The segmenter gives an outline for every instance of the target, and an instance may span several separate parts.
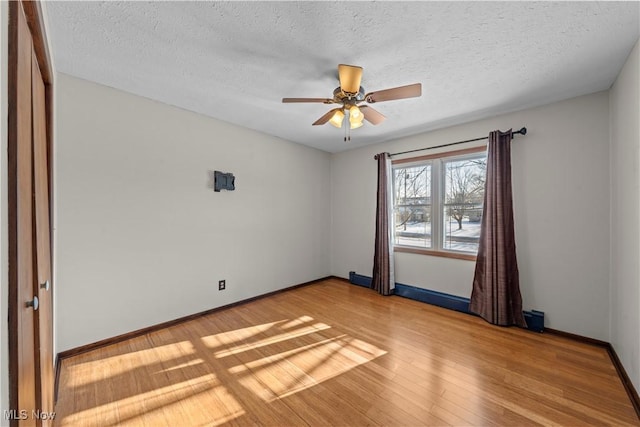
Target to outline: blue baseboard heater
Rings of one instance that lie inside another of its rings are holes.
[[[403,284],[396,282],[394,293],[396,295],[414,300],[473,315],[469,310],[469,298],[462,297]],[[528,329],[537,332],[544,332],[544,312],[534,310],[529,311],[523,311]],[[364,287],[371,288],[372,277],[361,275],[351,271],[349,274],[349,283]]]

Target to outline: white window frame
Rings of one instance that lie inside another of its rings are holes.
[[[445,170],[444,165],[447,162],[478,158],[480,153],[486,153],[486,146],[481,146],[460,150],[452,151],[391,161],[393,170],[418,166],[430,165],[431,175],[430,183],[431,187],[431,248],[394,244],[394,252],[404,252],[468,260],[476,260],[477,254],[465,251],[460,251],[444,248],[445,237],[444,220],[444,199],[446,178],[444,174]],[[396,205],[395,194],[395,173],[393,173],[394,180],[393,185],[393,192],[394,198],[393,202],[394,210]],[[395,232],[395,214],[393,228]]]

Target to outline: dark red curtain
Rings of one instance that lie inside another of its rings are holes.
[[[487,173],[485,184],[484,205],[481,227],[481,232],[470,305],[470,310],[493,324],[505,326],[511,325],[526,326],[522,308],[522,300],[519,284],[519,275],[516,254],[513,212],[511,174],[511,149],[512,131],[503,132],[495,131],[490,133],[488,146]]]
[[[392,228],[391,181],[391,163],[389,153],[381,153],[375,156],[378,169],[377,192],[376,224],[375,239],[374,262],[371,287],[381,294],[386,295],[392,294],[395,284],[393,258]]]

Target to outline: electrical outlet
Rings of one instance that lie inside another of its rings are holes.
[[[219,290],[225,290],[226,288],[226,280],[219,280]]]

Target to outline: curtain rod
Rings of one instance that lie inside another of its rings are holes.
[[[455,142],[424,148],[395,153],[389,155],[390,157],[398,155],[421,151],[434,149],[446,147],[454,145],[460,144],[488,139],[490,137],[488,136],[478,138]],[[523,135],[527,135],[527,128],[523,126],[520,130],[516,131],[512,131],[511,135],[512,137],[517,134]]]

